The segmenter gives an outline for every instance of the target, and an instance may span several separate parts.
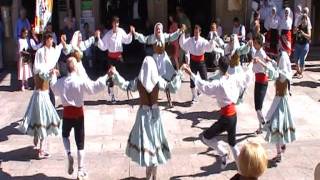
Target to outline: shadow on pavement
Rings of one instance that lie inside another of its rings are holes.
[[[146,180],[146,178],[142,178],[130,177],[126,177],[128,178],[119,179],[122,180]]]
[[[17,122],[14,122],[7,126],[2,128],[1,130],[0,128],[0,142],[6,141],[10,138],[7,137],[11,135],[16,135],[21,134],[19,135],[23,134],[17,129],[16,128],[19,124],[18,122],[20,121],[15,121]]]
[[[300,81],[302,82],[293,83],[292,86],[299,86],[303,87],[316,88],[320,86],[320,83],[319,82],[309,81]]]
[[[214,111],[210,112],[206,111],[194,112],[183,113],[179,111],[173,110],[166,110],[177,115],[176,119],[184,119],[192,121],[192,123],[191,127],[196,127],[196,125],[200,123],[200,121],[204,119],[205,120],[213,120],[218,119],[220,115],[219,116],[219,111]]]
[[[1,170],[0,171],[0,179],[3,180],[71,180],[71,179],[60,177],[49,177],[44,174],[41,173],[33,175],[27,176],[12,176],[8,173]]]
[[[305,71],[316,72],[320,72],[320,68],[307,68],[309,69],[305,69]]]
[[[132,99],[121,101],[117,101],[117,102],[113,104],[111,101],[104,100],[90,101],[84,101],[84,105],[89,106],[104,105],[138,105],[139,103],[138,98],[134,98],[136,99]]]
[[[36,151],[33,146],[29,146],[25,147],[6,152],[0,152],[0,158],[3,162],[14,161],[25,161],[36,160],[37,158]]]
[[[220,166],[220,162],[218,161],[217,160],[214,164],[206,166],[201,167],[200,169],[202,172],[194,174],[184,175],[174,176],[169,179],[172,180],[180,180],[182,178],[196,178],[205,177],[209,176],[213,174],[218,174],[222,172],[222,171],[237,170],[236,163],[234,162],[228,163],[225,169],[221,170]]]
[[[2,71],[4,72],[0,73],[0,84],[8,74],[11,74],[10,83],[10,85],[8,86],[0,86],[0,91],[2,91],[13,92],[18,90],[19,82],[17,78],[17,74],[16,71],[12,71],[8,72],[9,71]]]

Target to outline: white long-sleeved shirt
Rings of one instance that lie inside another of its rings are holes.
[[[54,48],[54,47],[47,48],[46,46],[41,47],[43,48],[38,49],[35,55],[34,65],[33,70],[34,74],[38,74],[40,72],[48,72],[55,67],[56,64],[60,56],[62,48],[63,48],[62,44],[59,44],[59,45]]]
[[[215,41],[213,40],[208,41],[202,37],[199,37],[196,41],[195,37],[193,37],[185,38],[185,34],[183,33],[180,38],[179,41],[180,47],[184,50],[189,52],[190,54],[195,55],[197,56],[202,55],[206,52],[211,52],[214,50],[215,46]]]
[[[117,28],[117,32],[114,33],[112,29],[107,32],[103,37],[102,39],[99,39],[98,43],[98,47],[103,51],[109,50],[107,51],[111,52],[123,52],[123,48],[122,44],[130,44],[132,41],[132,34],[130,33],[126,34],[126,32],[121,28]]]
[[[57,78],[54,74],[50,83],[52,89],[54,93],[54,94],[59,95],[63,106],[69,106],[80,107],[84,105],[84,94],[93,94],[97,93],[106,89],[106,81],[108,77],[107,75],[104,76],[99,78],[95,81],[87,81],[82,78],[78,76],[76,72],[74,72],[65,77],[61,78],[62,79],[57,80]]]
[[[246,30],[244,26],[245,25],[241,25],[240,23],[239,27],[233,27],[233,32],[232,30],[233,34],[237,34],[240,42],[240,40],[243,41],[245,40],[246,33]],[[241,35],[241,39],[240,37]]]
[[[253,76],[252,69],[252,64],[248,65],[248,70],[244,73],[238,74],[237,76],[231,75],[224,75],[220,77],[220,79],[213,80],[209,82],[201,79],[200,76],[197,76],[193,74],[192,73],[191,78],[195,83],[195,85],[200,91],[209,96],[213,96],[217,99],[218,105],[222,108],[233,103],[237,103],[239,96],[240,90],[246,88]]]
[[[252,48],[252,57],[254,58],[258,58],[263,61],[263,62],[267,64],[266,60],[267,56],[265,52],[262,48],[259,50],[254,49],[256,48]],[[254,63],[253,66],[253,72],[256,73],[266,73],[266,69],[267,70],[264,66],[259,63]]]
[[[283,17],[284,18],[280,19],[279,28],[280,32],[282,30],[291,30],[292,28],[292,26],[293,20],[290,18],[287,19]]]
[[[35,44],[37,43],[32,39],[30,39],[30,45],[32,49],[36,51],[37,50],[42,47],[42,43]]]
[[[26,52],[29,48],[29,46],[27,40],[28,39],[25,39],[19,38],[19,52],[24,51],[25,50]]]
[[[267,30],[274,29],[278,29],[280,24],[279,25],[280,21],[280,17],[277,15],[273,16],[269,16],[265,21],[264,26]]]

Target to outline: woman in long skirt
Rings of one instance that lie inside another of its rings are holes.
[[[286,149],[286,144],[293,142],[296,138],[295,133],[295,125],[290,109],[288,99],[288,86],[291,80],[292,76],[291,64],[288,53],[286,51],[282,51],[280,57],[277,67],[275,69],[273,66],[267,65],[260,61],[259,62],[264,66],[268,68],[272,76],[269,76],[270,79],[275,80],[276,95],[268,112],[266,118],[267,122],[264,128],[267,132],[265,139],[268,142],[276,145],[277,154],[273,160],[275,164],[281,162],[281,158]]]
[[[147,56],[144,60],[138,77],[132,81],[125,81],[113,67],[110,71],[113,75],[113,80],[121,89],[126,90],[134,91],[138,90],[140,96],[139,100],[140,102],[140,106],[137,113],[135,123],[130,133],[126,150],[126,155],[141,166],[146,167],[146,175],[147,179],[156,179],[157,166],[166,163],[171,157],[170,149],[164,132],[164,128],[162,124],[158,102],[159,89],[163,91],[168,90],[173,93],[179,89],[181,85],[181,80],[182,72],[179,71],[172,81],[166,82],[158,73],[157,66],[154,60],[151,56]]]

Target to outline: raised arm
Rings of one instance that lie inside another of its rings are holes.
[[[112,78],[114,83],[121,89],[125,91],[129,90],[132,91],[136,91],[137,89],[137,79],[132,80],[130,81],[126,81],[118,72],[114,72],[113,76]]]
[[[100,34],[98,38],[98,42],[97,45],[98,43],[98,48],[103,51],[106,51],[108,48],[108,40],[110,39],[108,33],[107,34],[106,33],[102,39],[100,39]]]
[[[79,47],[81,51],[85,51],[87,49],[91,47],[91,44],[92,46],[95,42],[95,38],[96,37],[92,36],[91,37],[84,41],[80,42],[80,43]]]
[[[153,33],[152,35],[144,36],[143,34],[136,32],[134,32],[135,39],[139,41],[140,43],[145,44],[153,44],[154,42]]]
[[[106,86],[106,82],[108,78],[108,75],[104,75],[106,76],[103,76],[99,78],[95,81],[89,81],[85,80],[82,82],[84,82],[82,86],[82,87],[87,94],[95,94],[106,89],[107,88]]]
[[[160,76],[158,84],[161,91],[162,89],[163,91],[168,89],[171,93],[176,93],[181,86],[182,76],[182,72],[180,69],[178,72],[172,80],[168,82],[162,78]]]
[[[172,42],[178,39],[181,34],[181,30],[179,28],[178,30],[172,33],[168,34],[169,33],[164,33],[165,41],[166,42]]]
[[[131,32],[127,34],[126,33],[123,29],[121,32],[122,32],[122,43],[125,44],[130,44],[132,41],[132,33]]]
[[[189,38],[185,38],[185,33],[184,33],[180,36],[179,43],[180,46],[183,50],[188,51],[189,47],[187,46],[189,46],[190,36]]]

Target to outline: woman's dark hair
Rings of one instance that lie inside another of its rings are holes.
[[[118,16],[113,16],[111,20],[111,24],[112,23],[114,22],[119,23],[120,20]]]
[[[27,31],[28,31],[27,28],[25,28],[25,27],[21,29],[20,35],[22,38],[23,33]]]
[[[52,34],[50,32],[46,32],[43,36],[43,44],[44,46],[46,42],[49,38],[53,38]]]
[[[226,73],[229,66],[229,64],[230,62],[228,57],[227,56],[224,56],[220,57],[218,64],[218,66],[220,70],[222,73]]]

